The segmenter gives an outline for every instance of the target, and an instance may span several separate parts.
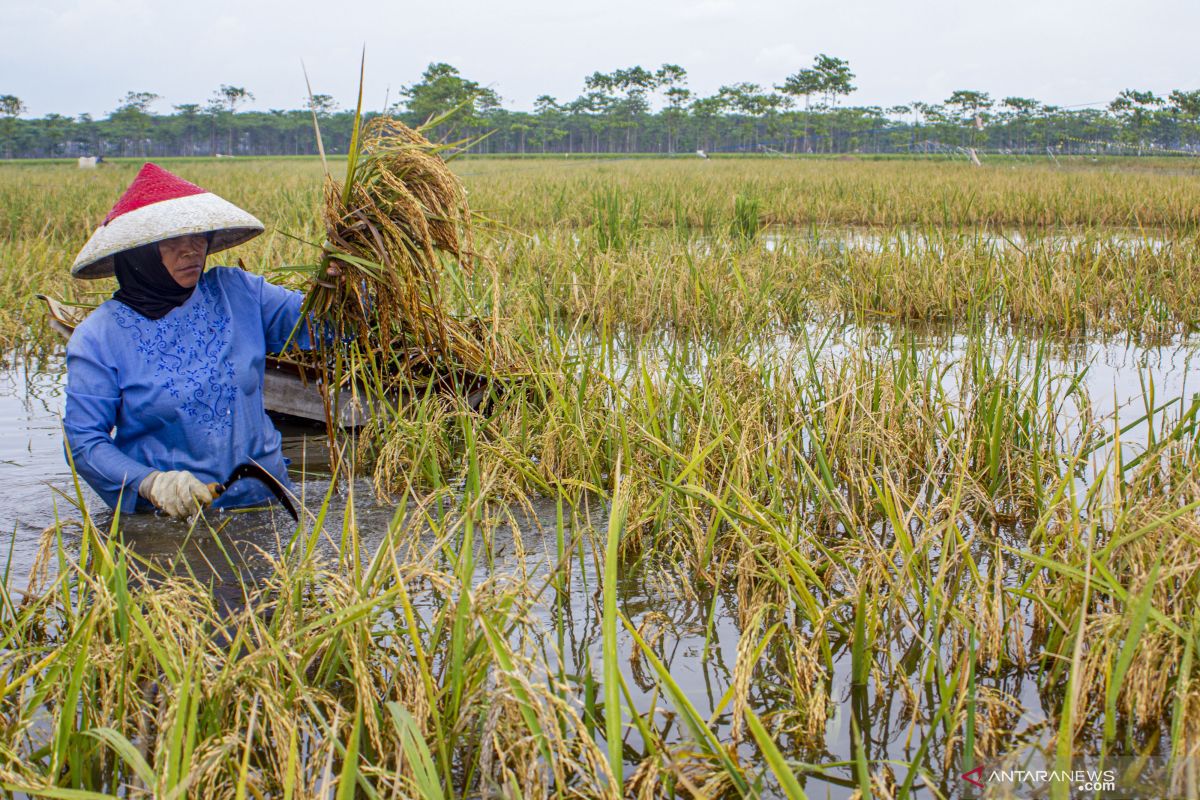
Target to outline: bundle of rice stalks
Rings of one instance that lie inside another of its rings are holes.
[[[515,353],[478,319],[454,317],[447,309],[441,283],[445,269],[460,269],[469,274],[474,264],[472,217],[464,187],[447,165],[441,153],[460,144],[435,144],[417,131],[394,119],[380,116],[354,132],[345,183],[326,180],[324,214],[327,238],[321,262],[311,280],[307,309],[334,330],[321,362],[326,365],[347,363],[341,358],[329,358],[328,350],[350,344],[355,356],[347,373],[331,377],[331,385],[344,384],[349,377],[383,391],[424,386],[431,382],[460,388],[510,372],[516,362]]]

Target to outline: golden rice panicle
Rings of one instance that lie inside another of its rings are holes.
[[[348,187],[328,181],[324,196],[329,261],[336,261],[348,279],[337,285],[318,280],[312,288],[320,297],[312,306],[358,331],[360,341],[371,341],[385,361],[391,357],[404,364],[401,374],[465,371],[493,376],[512,360],[512,348],[497,342],[495,331],[488,331],[476,321],[455,319],[447,310],[441,287],[442,257],[450,258],[469,273],[474,256],[467,191],[439,154],[445,147],[432,143],[419,132],[389,117],[378,117],[364,127],[360,155],[353,160]]]
[[[391,118],[380,116],[367,125],[365,136],[365,147],[374,159],[387,162],[388,168],[381,173],[381,179],[390,185],[397,182],[425,208],[425,236],[421,241],[461,258],[469,257],[471,241],[470,214],[465,187],[438,154],[439,148],[431,143],[418,132]]]

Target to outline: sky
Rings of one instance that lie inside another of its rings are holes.
[[[256,98],[247,108],[300,108],[306,95],[302,61],[317,93],[331,94],[342,108],[354,106],[361,50],[366,49],[365,107],[379,110],[431,62],[450,62],[466,77],[497,90],[507,108],[528,110],[542,93],[566,101],[581,95],[586,74],[635,65],[679,64],[689,71],[689,88],[702,95],[739,81],[776,85],[824,52],[848,60],[857,77],[849,104],[890,106],[914,101],[941,102],[957,89],[987,90],[995,99],[1017,94],[1061,106],[1103,106],[1125,87],[1157,91],[1200,88],[1200,0],[1010,0],[1004,4],[941,0],[836,0],[817,3],[780,0],[457,0],[453,2],[218,0],[155,2],[143,0],[0,0],[5,32],[0,50],[0,93],[19,96],[33,118],[49,113],[106,115],[128,91],[150,91],[162,96],[152,110],[168,113],[175,104],[205,102],[222,83],[246,87]]]

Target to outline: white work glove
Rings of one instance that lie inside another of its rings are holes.
[[[215,497],[214,492],[189,471],[156,471],[147,476],[139,486],[139,494],[165,513],[176,518],[186,518],[196,513],[199,509],[211,503]]]

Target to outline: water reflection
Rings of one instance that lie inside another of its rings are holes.
[[[771,252],[819,250],[828,252],[861,251],[872,253],[933,253],[944,257],[949,252],[982,250],[997,253],[1009,252],[1046,254],[1067,251],[1097,253],[1102,252],[1169,254],[1174,250],[1197,246],[1200,242],[1157,230],[1119,229],[1108,227],[1101,230],[1074,229],[1008,230],[973,229],[958,231],[942,228],[888,228],[824,227],[804,229],[786,227],[769,227],[758,236],[763,247]]]

